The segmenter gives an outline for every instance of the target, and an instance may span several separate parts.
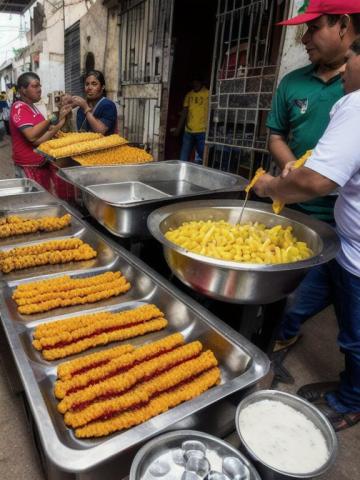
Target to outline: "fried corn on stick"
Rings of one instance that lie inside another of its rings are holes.
[[[34,296],[30,298],[25,298],[17,299],[16,302],[19,306],[23,306],[35,304],[39,304],[43,303],[50,302],[57,300],[67,300],[76,297],[83,297],[95,294],[102,292],[107,289],[112,289],[122,285],[127,282],[125,277],[121,277],[109,282],[82,288],[75,288],[67,290],[50,293],[46,293]]]
[[[94,384],[116,375],[123,373],[133,367],[138,363],[150,360],[155,357],[168,352],[184,344],[184,337],[180,334],[175,334],[155,342],[136,349],[135,351],[122,355],[110,360],[106,365],[102,365],[96,368],[93,368],[85,373],[76,376],[64,381],[59,379],[55,384],[54,392],[56,397],[60,399],[73,392]]]
[[[49,280],[43,280],[19,285],[13,293],[12,298],[15,300],[22,298],[31,298],[32,296],[44,293],[66,291],[79,288],[84,288],[103,283],[108,283],[121,277],[121,272],[106,272],[106,273],[89,277],[79,278],[72,278],[68,275],[66,275]]]
[[[88,315],[78,316],[54,322],[45,323],[36,327],[33,335],[34,339],[41,339],[41,344],[46,344],[42,342],[46,338],[56,337],[57,341],[68,339],[68,337],[60,336],[63,334],[68,335],[72,332],[78,331],[83,328],[92,327],[95,331],[94,325],[98,325],[98,322],[106,322],[117,321],[120,326],[121,323],[128,324],[138,320],[140,318],[145,319],[149,319],[163,316],[163,313],[154,304],[146,304],[134,309],[117,312],[102,312]]]
[[[90,152],[107,148],[118,146],[128,142],[123,138],[116,134],[114,134],[104,137],[93,140],[86,141],[65,146],[51,150],[50,154],[55,158],[66,157],[70,156],[70,157],[84,153]]]
[[[82,142],[97,139],[103,136],[99,133],[87,132],[89,133],[72,133],[68,135],[62,136],[61,138],[50,140],[39,145],[38,149],[46,153],[51,154],[52,150],[55,149]]]
[[[119,281],[118,286],[111,288],[107,288],[102,291],[81,297],[72,297],[64,299],[51,300],[44,302],[21,306],[17,307],[19,312],[26,315],[48,311],[57,308],[78,305],[82,305],[88,303],[93,303],[119,295],[128,291],[131,287],[130,283],[124,278]]]
[[[189,400],[198,396],[216,384],[220,382],[220,371],[218,367],[214,367],[208,371],[168,392],[161,394],[152,400],[145,406],[138,409],[125,412],[116,417],[109,420],[91,423],[81,428],[75,429],[75,435],[79,438],[101,437],[117,431],[125,429],[144,422],[149,419],[166,411],[185,401]]]
[[[130,353],[136,349],[130,345],[122,345],[124,346],[115,347],[60,364],[57,369],[57,374],[59,379],[65,381],[69,380],[99,366],[107,364],[112,360],[124,354]],[[185,343],[183,335],[179,333],[175,333],[160,340],[143,346],[137,349],[137,357],[143,359],[147,356],[152,356],[161,351],[170,350]]]
[[[202,349],[201,343],[196,341],[189,344],[182,346],[162,355],[158,358],[154,358],[148,361],[145,361],[122,374],[110,378],[71,394],[64,397],[58,405],[58,409],[60,413],[64,413],[69,410],[76,410],[84,407],[102,397],[117,396],[123,392],[133,387],[138,383],[148,378],[184,361],[199,355]]]
[[[177,386],[185,381],[196,376],[219,365],[212,351],[206,351],[201,354],[195,359],[186,361],[175,367],[153,378],[144,384],[137,387],[118,398],[111,399],[95,403],[78,412],[66,412],[64,419],[66,424],[74,428],[80,427],[94,421],[105,420],[112,418],[126,410],[137,407],[142,404],[144,405],[150,401],[152,397]]]
[[[0,268],[4,274],[16,270],[25,269],[31,267],[52,264],[59,264],[68,263],[74,261],[80,261],[92,259],[97,256],[97,252],[89,245],[84,244],[78,248],[70,250],[53,251],[42,253],[17,257],[16,256],[0,260]]]
[[[56,251],[69,250],[77,248],[85,244],[81,239],[75,238],[64,240],[56,240],[27,246],[23,247],[17,247],[8,251],[4,251],[0,252],[0,261],[10,257],[18,257],[28,255],[35,255],[47,252]]]
[[[39,219],[19,219],[20,221],[15,221],[8,220],[12,217],[5,217],[5,222],[0,224],[0,238],[7,238],[11,236],[19,235],[38,232],[49,232],[59,230],[64,228],[71,223],[71,215],[67,214],[62,217],[43,217]]]
[[[312,150],[308,150],[304,155],[297,160],[295,162],[293,168],[299,168],[305,164],[307,160],[312,154]],[[280,214],[283,209],[285,205],[286,204],[277,200],[274,200],[272,206],[274,213],[279,214]]]
[[[135,346],[128,344],[117,346],[106,350],[87,355],[87,356],[63,363],[58,366],[57,371],[58,378],[62,381],[67,381],[77,376],[85,373],[100,366],[108,364],[112,360],[126,354],[130,353],[135,350]]]

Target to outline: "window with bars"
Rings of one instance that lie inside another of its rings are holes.
[[[275,88],[282,43],[282,29],[274,25],[284,17],[288,1],[246,0],[219,0],[212,74],[209,122],[207,136],[207,163],[211,167],[234,172],[250,177],[259,165],[269,166],[269,155],[267,149],[267,141],[266,118],[271,106],[271,100]]]

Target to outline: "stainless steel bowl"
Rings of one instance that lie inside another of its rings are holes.
[[[150,441],[139,450],[134,459],[130,471],[129,480],[141,480],[146,478],[146,473],[151,465],[157,461],[160,457],[174,449],[179,449],[184,441],[194,440],[202,442],[207,448],[206,452],[214,461],[219,462],[219,459],[226,457],[234,457],[239,459],[242,463],[246,465],[250,473],[250,480],[262,480],[253,465],[248,461],[244,455],[228,443],[214,436],[199,431],[189,430],[180,430],[161,435]],[[165,476],[157,478],[162,479],[177,478],[175,475],[171,476],[171,471]],[[214,463],[210,466],[214,469]]]
[[[284,226],[292,225],[294,233],[300,241],[305,241],[314,252],[314,256],[306,260],[292,263],[271,265],[242,263],[215,259],[190,252],[166,239],[164,234],[171,228],[176,228],[188,221],[210,220],[224,220],[234,224],[238,222],[243,203],[241,200],[210,200],[208,201],[195,201],[173,204],[154,211],[148,218],[148,227],[152,235],[163,244],[165,258],[172,272],[184,283],[195,290],[213,298],[234,303],[249,304],[267,304],[283,298],[293,291],[310,268],[327,262],[335,257],[340,247],[340,242],[333,228],[308,216],[289,209],[284,209],[281,215],[273,214],[271,205],[257,202],[248,202],[242,218],[242,223],[258,221],[270,227],[280,224]]]
[[[254,462],[263,480],[281,480],[294,479],[315,478],[325,473],[334,463],[336,459],[338,447],[338,441],[334,430],[327,418],[313,405],[300,397],[292,394],[275,390],[260,390],[249,395],[242,400],[237,408],[235,420],[237,432],[244,447],[248,455]],[[240,412],[248,406],[262,400],[268,400],[279,401],[295,409],[307,417],[321,432],[325,439],[329,453],[329,457],[327,461],[315,471],[304,474],[291,474],[276,469],[263,462],[252,450],[247,444],[242,434],[239,422],[239,418]]]

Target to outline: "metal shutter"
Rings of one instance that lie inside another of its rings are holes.
[[[80,22],[78,21],[65,31],[65,87],[66,91],[74,95],[82,95],[83,91],[80,70]]]

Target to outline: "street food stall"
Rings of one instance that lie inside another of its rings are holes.
[[[265,474],[259,475],[249,460],[258,461],[250,446],[244,455],[220,439],[235,431],[235,421],[242,414],[236,410],[245,392],[267,374],[271,362],[264,352],[175,285],[122,246],[121,238],[142,237],[145,244],[150,233],[163,244],[166,261],[175,275],[204,299],[213,297],[237,304],[259,305],[278,301],[292,291],[309,267],[328,261],[337,253],[338,241],[332,229],[301,215],[287,211],[277,218],[265,204],[248,203],[242,222],[261,221],[270,229],[280,224],[285,229],[291,226],[298,242],[302,242],[310,252],[307,258],[290,260],[275,266],[212,259],[168,240],[166,235],[188,221],[218,221],[236,224],[243,201],[237,199],[246,182],[237,176],[177,161],[142,165],[103,166],[60,168],[59,176],[77,189],[88,212],[95,220],[83,216],[78,209],[50,195],[33,181],[8,180],[0,185],[1,206],[0,227],[1,326],[7,348],[4,353],[15,390],[23,394],[35,443],[40,454],[46,477],[50,480],[88,480],[107,479],[174,478],[165,476],[177,465],[179,478],[221,480],[266,478]],[[318,475],[330,467],[336,455],[336,438],[327,420],[319,413],[295,402],[291,408],[301,411],[304,419],[316,419],[324,454],[321,464],[309,464],[309,472]],[[178,449],[178,463],[157,459]]]

